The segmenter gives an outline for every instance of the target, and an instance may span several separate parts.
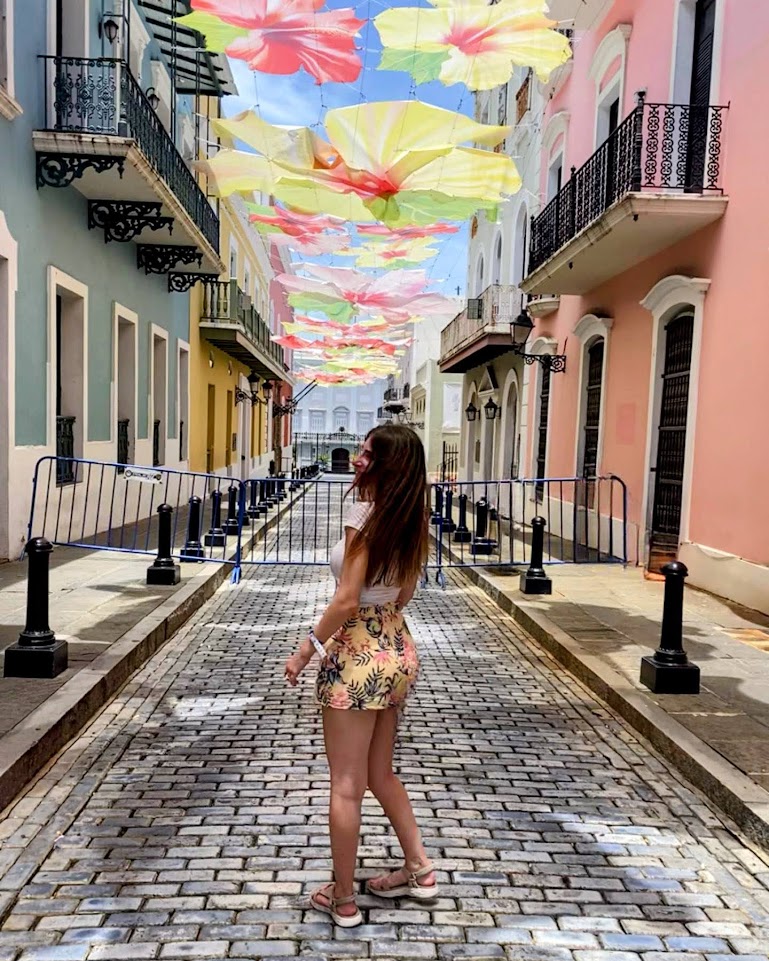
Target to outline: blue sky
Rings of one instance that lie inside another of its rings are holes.
[[[369,23],[362,29],[359,42],[364,68],[358,81],[353,84],[325,84],[318,86],[311,77],[303,72],[286,77],[252,72],[243,61],[229,60],[241,96],[225,98],[224,111],[228,116],[256,106],[263,119],[275,124],[311,126],[321,124],[326,109],[359,103],[363,100],[405,100],[413,96],[412,79],[407,73],[376,70],[382,50],[376,29]],[[466,223],[458,233],[442,241],[440,255],[425,264],[435,290],[454,296],[465,291],[468,230]],[[450,87],[434,82],[416,87],[417,99],[449,109],[472,113],[473,97],[462,84]],[[354,7],[357,17],[370,20],[385,9],[395,7],[430,6],[422,0],[395,0],[385,3],[380,0],[326,0],[329,9]],[[349,258],[339,262],[349,266]]]

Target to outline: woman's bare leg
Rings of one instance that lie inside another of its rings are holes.
[[[362,800],[367,786],[367,758],[378,712],[370,710],[346,710],[323,708],[324,739],[331,777],[329,823],[336,898],[348,897],[354,893],[354,876],[359,842]],[[354,915],[357,910],[354,903],[337,908],[340,915]],[[320,903],[328,903],[328,898],[317,894]]]
[[[368,753],[368,786],[379,802],[393,827],[403,850],[407,871],[401,870],[388,876],[386,887],[394,887],[407,883],[408,873],[428,865],[429,861],[406,789],[393,770],[393,756],[398,718],[396,707],[377,712],[376,722]],[[421,885],[430,886],[436,881],[432,872],[418,879]],[[382,885],[374,883],[374,888]]]

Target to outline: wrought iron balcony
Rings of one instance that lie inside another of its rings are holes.
[[[203,304],[201,316],[201,330],[207,340],[248,366],[265,379],[284,379],[286,371],[284,349],[272,341],[269,328],[246,295],[239,288],[236,281],[206,281],[203,286]]]
[[[638,105],[579,170],[573,168],[569,181],[532,222],[528,275],[521,286],[528,293],[583,293],[723,216],[726,204],[721,183],[722,132],[726,107],[648,103],[639,94]]]
[[[109,212],[99,211],[100,222],[88,225],[104,227],[107,240],[133,239],[140,231],[155,231],[172,226],[174,243],[182,253],[195,245],[197,233],[204,242],[200,249],[218,264],[219,218],[125,61],[109,58],[42,57],[45,73],[45,130],[34,132],[34,143],[38,154],[37,185],[63,187],[73,183],[88,197],[109,203]],[[188,252],[176,263],[191,264],[196,259]],[[152,177],[159,178],[161,184],[153,184]],[[103,178],[107,171],[112,171],[111,178]]]
[[[466,308],[441,332],[441,346],[440,369],[442,373],[463,373],[513,349],[510,324],[520,312],[525,299],[518,288],[513,285],[490,285],[480,297],[468,300]]]

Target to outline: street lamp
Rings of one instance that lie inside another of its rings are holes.
[[[257,395],[256,388],[258,384],[259,378],[252,370],[247,379],[250,391],[243,391],[240,387],[236,387],[235,392],[235,405],[244,402],[250,402],[253,407],[261,401]]]
[[[501,408],[490,398],[484,406],[484,410],[486,419],[492,421],[498,416],[501,416]]]
[[[527,366],[536,362],[553,373],[566,371],[566,356],[562,354],[526,354],[525,348],[534,326],[527,310],[523,308],[517,318],[510,322],[513,352],[522,358]]]
[[[465,410],[465,414],[468,422],[472,422],[476,420],[479,412],[477,408],[471,402]]]
[[[157,111],[160,104],[160,98],[157,93],[154,86],[148,88],[146,92],[146,96],[151,107],[153,111]]]
[[[119,30],[119,24],[114,20],[110,14],[105,14],[99,25],[99,36],[104,35],[110,44],[114,44],[118,36]]]

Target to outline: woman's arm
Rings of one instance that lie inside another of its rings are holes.
[[[338,586],[332,599],[314,630],[316,638],[324,645],[359,608],[361,594],[364,588],[368,561],[368,550],[365,545],[351,557],[351,546],[357,532],[354,528],[345,528],[345,556]],[[292,685],[296,684],[298,676],[311,660],[315,652],[312,642],[307,637],[300,646],[299,651],[290,657],[286,663],[286,677]]]
[[[397,598],[396,603],[399,609],[403,610],[412,599],[415,592],[418,580],[417,578],[410,587],[406,587],[402,588]]]

